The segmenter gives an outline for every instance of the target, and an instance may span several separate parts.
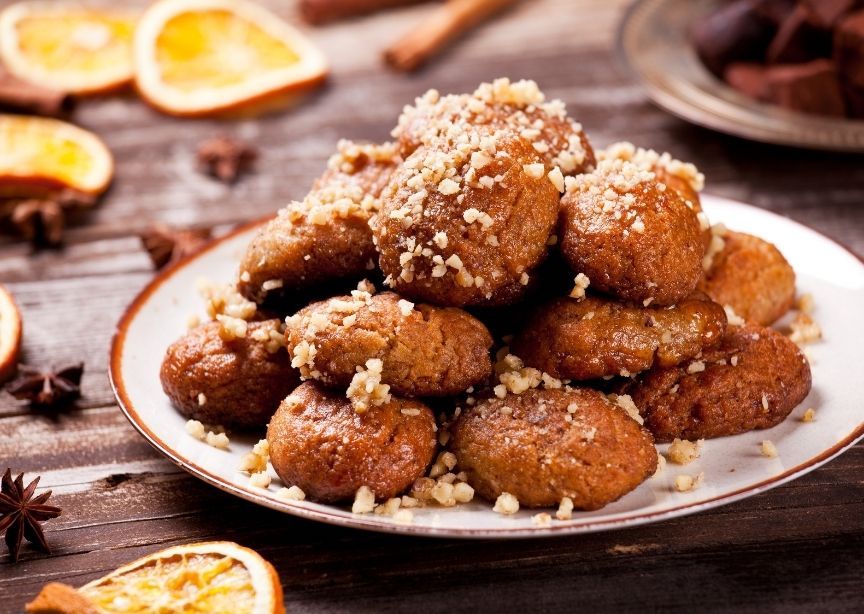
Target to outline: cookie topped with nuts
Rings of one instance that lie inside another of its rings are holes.
[[[402,156],[407,157],[422,145],[428,145],[441,139],[450,140],[468,127],[486,126],[492,129],[505,129],[519,134],[542,156],[544,163],[552,169],[557,168],[562,177],[582,173],[592,168],[595,162],[594,152],[580,124],[567,115],[565,103],[557,99],[549,101],[533,80],[523,80],[512,82],[506,78],[499,78],[490,83],[483,83],[471,94],[454,94],[442,96],[435,90],[430,90],[416,99],[414,105],[406,106],[392,134],[397,140]]]
[[[412,523],[414,507],[451,508],[484,498],[494,512],[510,516],[527,507],[558,508],[532,516],[538,528],[571,519],[575,510],[596,510],[634,490],[665,462],[654,441],[678,441],[667,455],[671,462],[690,462],[699,456],[702,444],[681,440],[717,437],[778,424],[810,391],[810,365],[794,343],[818,337],[821,331],[804,308],[792,325],[792,339],[747,321],[766,324],[787,312],[795,294],[795,272],[768,242],[710,223],[699,201],[705,178],[693,164],[623,141],[596,152],[561,100],[548,100],[535,82],[497,79],[468,94],[442,95],[432,89],[403,110],[390,143],[378,145],[342,141],[306,197],[283,208],[253,239],[242,258],[235,286],[204,286],[208,323],[194,329],[169,348],[161,370],[165,391],[184,415],[234,427],[268,424],[267,435],[240,464],[254,488],[269,490],[279,475],[281,500],[350,503],[354,514],[376,513],[399,523]],[[217,448],[228,447],[228,435],[192,420],[188,433]],[[699,487],[705,475],[680,476],[667,488],[683,492]]]
[[[489,352],[493,339],[481,321],[460,309],[412,303],[389,291],[374,295],[356,290],[352,295],[336,297],[309,305],[287,320],[286,343],[296,365],[304,376],[333,386],[351,386],[355,380],[364,382],[354,386],[364,390],[374,375],[395,394],[419,397],[456,395],[488,378],[491,372]]]
[[[599,161],[596,170],[567,180],[567,193],[562,197],[561,252],[572,268],[588,277],[593,288],[625,300],[670,305],[682,300],[692,292],[702,274],[702,260],[705,249],[704,230],[697,211],[685,201],[679,193],[662,183],[655,172],[628,160],[611,158]]]
[[[441,141],[416,149],[395,173],[381,197],[381,210],[373,222],[381,269],[387,276],[385,282],[394,290],[412,299],[453,306],[506,304],[517,300],[524,291],[533,270],[543,259],[558,215],[559,193],[542,158],[526,140],[507,130],[488,131],[484,128],[470,129],[454,148]]]
[[[290,203],[256,234],[241,260],[238,287],[243,296],[260,303],[273,296],[291,294],[330,282],[364,276],[376,268],[377,255],[368,221],[379,208],[379,195],[400,160],[392,143],[380,145],[360,144],[340,140],[337,153],[330,158],[326,172],[314,182],[312,190],[303,200]]]

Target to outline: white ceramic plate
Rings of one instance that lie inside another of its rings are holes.
[[[458,537],[526,537],[597,531],[642,524],[708,509],[762,492],[812,470],[836,456],[864,435],[861,401],[864,396],[864,378],[857,372],[864,335],[864,264],[852,253],[816,232],[780,216],[737,202],[706,196],[703,204],[712,221],[764,237],[778,246],[797,271],[799,292],[812,292],[816,301],[815,317],[824,330],[824,341],[810,346],[813,357],[813,391],[783,424],[771,429],[706,442],[700,459],[685,467],[667,464],[665,471],[615,503],[595,512],[575,512],[571,521],[553,521],[551,528],[534,527],[531,518],[536,511],[524,510],[511,517],[493,513],[490,504],[479,500],[453,508],[430,508],[415,510],[413,524],[405,526],[379,515],[354,515],[346,507],[279,500],[273,495],[281,485],[276,475],[268,491],[251,486],[247,476],[237,470],[239,460],[259,438],[232,435],[230,451],[221,451],[192,438],[184,430],[185,419],[173,409],[159,382],[159,369],[166,347],[185,332],[188,315],[202,312],[202,303],[194,289],[196,279],[203,276],[215,280],[232,280],[239,257],[258,224],[249,225],[217,241],[200,254],[160,273],[137,297],[120,320],[111,351],[111,380],[120,406],[136,429],[158,450],[187,471],[218,488],[255,503],[306,518],[363,529],[419,535]],[[704,485],[692,492],[680,493],[671,488],[675,475],[705,473]],[[769,459],[760,454],[760,441],[770,438],[779,450],[779,458]],[[808,407],[816,408],[816,421],[803,424],[799,418]]]

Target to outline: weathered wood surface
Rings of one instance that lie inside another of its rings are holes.
[[[340,137],[384,140],[402,105],[431,86],[446,92],[470,90],[477,82],[503,75],[536,78],[550,96],[562,97],[598,145],[626,138],[694,161],[707,173],[709,192],[751,202],[801,221],[864,253],[864,165],[861,158],[780,148],[741,141],[686,124],[654,108],[618,62],[611,45],[623,0],[538,0],[527,2],[462,43],[422,73],[408,77],[383,71],[376,51],[433,8],[421,6],[313,31],[334,62],[329,86],[288,113],[238,122],[179,121],[159,115],[131,97],[88,102],[79,108],[77,121],[101,134],[117,157],[117,179],[106,200],[69,229],[64,249],[33,254],[27,245],[0,238],[0,280],[14,291],[25,316],[25,361],[58,364],[84,359],[87,364],[80,409],[56,418],[35,413],[0,395],[0,465],[40,475],[65,513],[45,526],[54,554],[45,557],[26,548],[17,566],[0,554],[0,612],[16,612],[48,580],[80,584],[138,556],[167,545],[202,539],[233,539],[261,551],[279,570],[289,611],[593,610],[616,612],[677,609],[755,611],[862,611],[864,567],[864,446],[859,445],[821,469],[773,491],[707,513],[614,533],[522,542],[411,540],[319,525],[255,507],[204,485],[161,458],[131,428],[114,404],[106,376],[108,343],[118,316],[153,273],[134,233],[156,220],[179,225],[229,225],[268,213],[289,199],[302,196]],[[262,150],[256,173],[228,188],[194,171],[194,144],[216,132],[234,133],[256,142]]]

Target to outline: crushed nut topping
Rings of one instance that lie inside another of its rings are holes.
[[[590,279],[583,273],[578,273],[574,279],[574,286],[569,295],[572,298],[580,300],[586,296],[586,290],[590,284]]]
[[[298,486],[295,485],[287,488],[283,487],[276,491],[276,497],[284,500],[293,501],[303,501],[306,497],[305,492]]]
[[[511,515],[517,513],[520,507],[519,502],[516,497],[509,493],[503,492],[496,500],[493,509],[497,513],[505,515]]]
[[[667,450],[666,456],[671,462],[681,465],[685,465],[699,458],[704,440],[698,440],[694,442],[675,438]]]
[[[768,458],[776,458],[779,454],[778,450],[774,443],[769,440],[763,440],[760,445],[760,450],[762,455]]]
[[[573,502],[571,498],[566,496],[561,499],[558,509],[556,512],[556,518],[559,520],[570,520],[572,517],[572,512],[574,508]]]
[[[704,473],[701,472],[695,476],[693,476],[684,474],[676,476],[674,483],[675,490],[682,492],[686,492],[694,490],[700,486],[704,480]]]
[[[364,485],[357,490],[355,494],[355,499],[352,505],[352,513],[357,514],[362,514],[372,512],[375,507],[375,495],[369,487]]]
[[[380,359],[372,359],[366,360],[365,367],[357,366],[357,371],[349,385],[346,394],[358,414],[366,411],[372,406],[379,406],[390,402],[392,398],[389,392],[390,386],[381,382],[383,363]]]

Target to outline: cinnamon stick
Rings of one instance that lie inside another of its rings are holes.
[[[357,16],[400,6],[420,3],[429,0],[299,0],[299,8],[301,16],[310,24],[317,25],[349,17]]]
[[[421,25],[384,51],[384,60],[395,69],[403,71],[413,71],[421,66],[450,42],[499,12],[514,4],[520,0],[449,0],[439,8]]]
[[[0,74],[0,110],[28,114],[58,117],[67,115],[74,109],[75,101],[71,95],[65,92],[44,88],[19,79],[7,74]]]

